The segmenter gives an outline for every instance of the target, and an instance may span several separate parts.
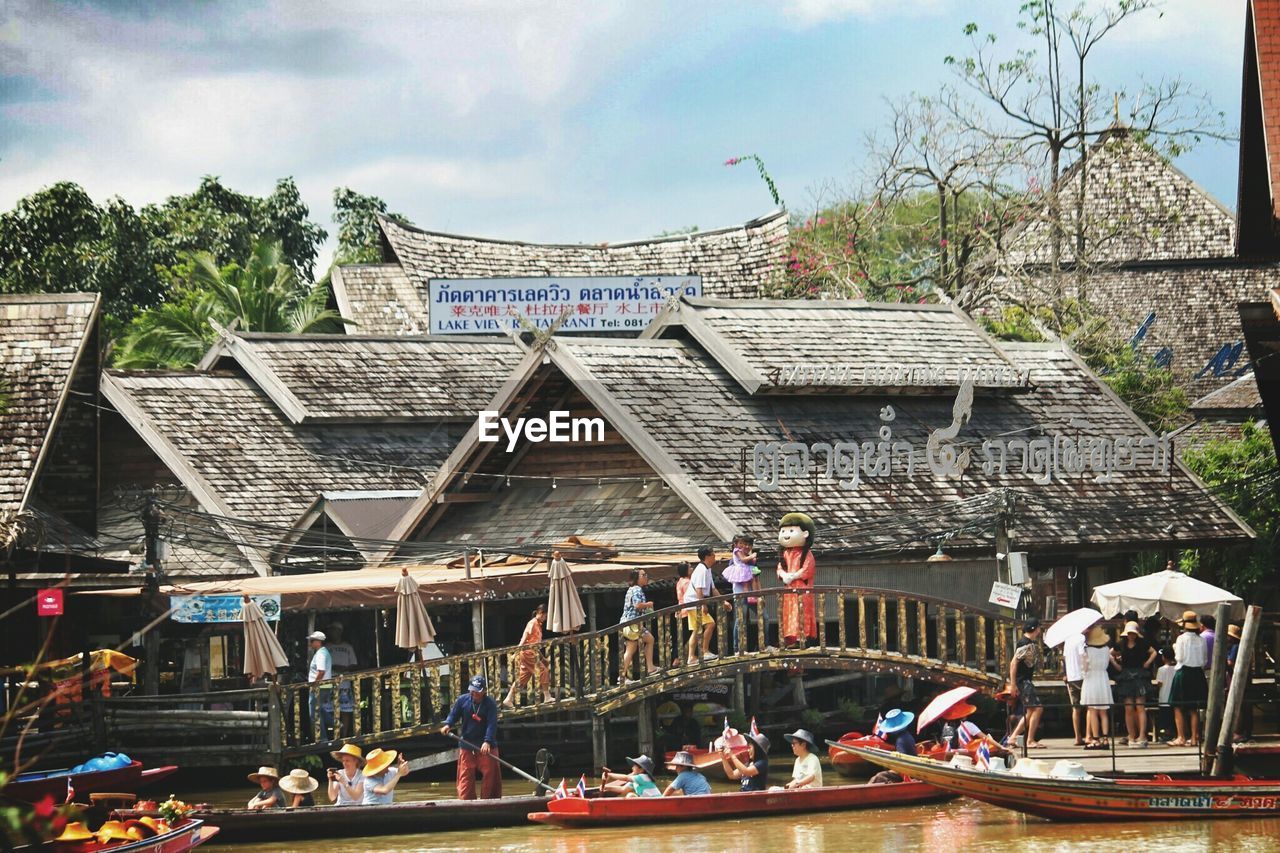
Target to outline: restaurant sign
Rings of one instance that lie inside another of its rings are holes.
[[[176,622],[189,623],[221,623],[242,621],[242,610],[243,596],[239,594],[229,595],[170,595],[171,618]],[[257,603],[268,621],[278,621],[281,613],[281,596],[276,595],[251,595],[251,599]]]
[[[539,328],[549,327],[564,315],[561,331],[586,332],[642,330],[662,309],[670,298],[683,295],[697,297],[702,295],[702,281],[699,275],[662,275],[655,276],[547,277],[451,279],[429,279],[429,333],[434,334],[492,334],[521,329],[520,316]]]

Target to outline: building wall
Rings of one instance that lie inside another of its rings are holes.
[[[34,491],[39,501],[67,519],[71,523],[90,533],[96,532],[99,491],[99,410],[98,376],[100,364],[98,326],[96,322],[86,341],[81,361],[72,377],[68,395]]]

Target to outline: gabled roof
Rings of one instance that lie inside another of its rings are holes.
[[[1249,371],[1242,376],[1193,402],[1190,407],[1191,412],[1198,416],[1221,414],[1238,414],[1242,419],[1255,417],[1262,412],[1262,401],[1253,372]]]
[[[819,541],[828,546],[865,547],[890,534],[869,532],[865,525],[917,514],[916,532],[929,527],[929,518],[964,498],[1008,487],[1027,495],[1015,523],[1019,546],[1041,549],[1117,548],[1241,539],[1253,532],[1175,460],[1167,472],[1144,469],[1115,473],[1110,483],[1096,483],[1092,475],[1075,475],[1038,485],[1012,464],[1008,473],[986,475],[976,460],[961,480],[938,478],[918,459],[914,473],[846,489],[805,476],[782,480],[776,492],[760,489],[751,471],[753,448],[759,442],[791,442],[806,445],[877,439],[887,413],[885,398],[814,394],[782,398],[747,394],[715,357],[691,341],[625,339],[553,338],[544,351],[549,364],[567,378],[717,538],[770,529],[784,513],[805,508],[819,524]],[[1069,351],[1057,344],[1010,344],[1005,351],[1014,364],[1031,372],[1036,386],[1026,394],[980,398],[957,440],[982,459],[981,442],[1003,436],[1032,438],[1090,430],[1098,435],[1152,437],[1145,425]],[[952,399],[927,397],[893,398],[892,441],[909,440],[920,456],[931,431],[952,422]],[[394,539],[411,535],[441,494],[468,478],[459,475],[480,446],[473,427],[392,534]],[[492,400],[488,406],[506,412],[520,396],[520,386]],[[534,382],[540,358],[532,352],[515,376]]]
[[[1242,82],[1238,201],[1239,237],[1238,250],[1241,255],[1275,257],[1280,254],[1280,0],[1250,0],[1246,14]]]
[[[374,543],[363,540],[384,540],[398,520],[421,493],[421,489],[380,490],[329,491],[319,496],[293,524],[294,531],[282,545],[281,551],[305,536],[305,532],[324,519],[330,521],[339,533],[350,541],[353,547],[367,560],[383,550]]]
[[[787,392],[885,393],[895,390],[923,393],[955,393],[962,371],[975,370],[979,389],[1009,387],[1016,367],[969,317],[950,305],[916,305],[840,300],[720,300],[684,297],[668,306],[643,332],[641,338],[663,338],[684,330],[716,359],[749,394]],[[904,387],[893,384],[904,380],[900,371],[912,371],[924,379]]]
[[[340,314],[351,322],[346,325],[346,332],[376,335],[426,334],[428,330],[428,312],[425,301],[425,291],[420,295],[398,263],[336,266],[331,270],[331,285]]]
[[[328,422],[391,422],[469,420],[475,417],[476,402],[488,399],[524,353],[522,345],[505,336],[480,338],[456,337],[243,333],[223,330],[220,339],[200,363],[210,367],[223,358],[234,359],[289,420],[295,423]]]
[[[26,504],[60,416],[67,403],[72,378],[90,340],[101,302],[97,293],[0,295],[0,392],[6,396],[9,404],[0,413],[0,510],[21,510]]]

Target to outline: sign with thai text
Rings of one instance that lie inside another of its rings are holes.
[[[36,599],[37,605],[37,615],[46,617],[59,616],[63,615],[64,609],[64,597],[62,588],[53,588],[38,591]]]
[[[202,595],[170,596],[171,617],[173,621],[187,623],[221,623],[242,621],[243,596],[239,594],[230,595]],[[249,597],[258,604],[268,621],[278,621],[281,613],[281,596],[277,595],[253,595]]]
[[[1011,584],[994,581],[989,597],[989,603],[1007,608],[1016,609],[1021,598],[1022,588]]]
[[[434,334],[493,334],[522,329],[521,317],[539,328],[547,328],[565,315],[559,330],[569,332],[640,331],[657,315],[673,296],[702,296],[702,281],[699,275],[664,275],[656,276],[546,277],[461,279],[429,279],[429,333]]]
[[[772,385],[823,386],[842,385],[901,387],[917,386],[922,387],[957,387],[969,380],[982,387],[1019,388],[1028,387],[1030,380],[1029,371],[1010,365],[965,365],[951,368],[903,364],[891,365],[887,364],[869,365],[811,363],[803,362],[773,368],[766,376]]]

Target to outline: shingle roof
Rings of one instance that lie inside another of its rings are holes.
[[[385,218],[380,222],[393,264],[348,266],[338,269],[333,278],[336,299],[345,316],[358,322],[357,331],[377,333],[414,334],[427,330],[428,281],[433,278],[477,278],[539,276],[701,275],[704,295],[716,297],[752,297],[760,295],[762,286],[780,271],[788,240],[788,217],[782,210],[738,226],[631,242],[569,245],[528,243],[431,232]]]
[[[748,393],[825,390],[858,393],[882,393],[904,379],[899,371],[912,371],[925,380],[910,383],[912,394],[931,389],[955,394],[961,371],[976,370],[978,388],[1007,387],[1017,368],[969,317],[951,306],[872,303],[858,301],[760,300],[713,300],[684,297],[664,310],[641,337],[669,337],[683,330],[717,358]]]
[[[6,387],[0,388],[8,397],[8,407],[0,413],[0,511],[21,509],[31,491],[31,486],[62,409],[75,368],[88,340],[99,309],[99,295],[91,293],[0,295],[0,374]]]
[[[1195,401],[1190,407],[1193,413],[1224,412],[1238,412],[1241,417],[1250,419],[1263,411],[1262,402],[1254,375],[1251,371]]]
[[[472,420],[480,404],[488,400],[524,353],[520,346],[504,335],[487,338],[330,335],[295,335],[226,332],[204,364],[223,356],[234,358],[291,421],[353,421]]]

